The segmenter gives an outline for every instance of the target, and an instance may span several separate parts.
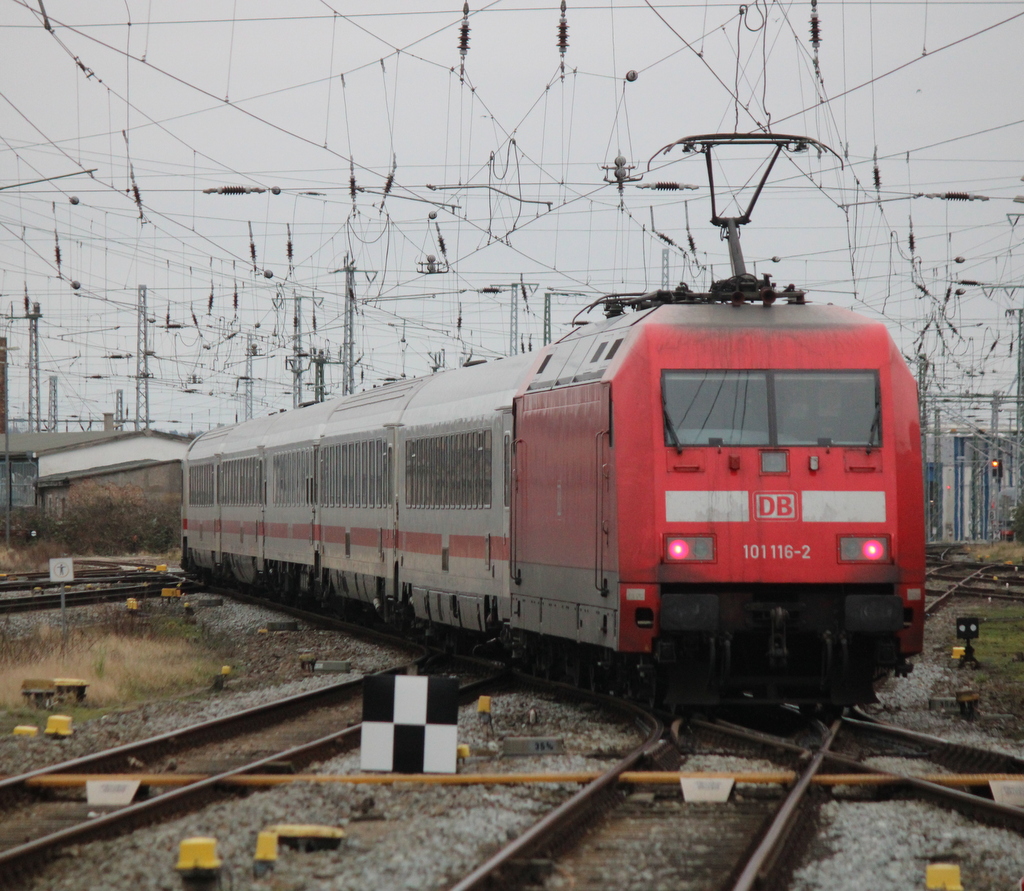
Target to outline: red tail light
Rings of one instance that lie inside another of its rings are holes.
[[[670,534],[665,536],[664,543],[664,558],[666,562],[715,562],[715,543],[714,536],[683,536]]]
[[[889,540],[889,536],[840,536],[839,541],[839,558],[841,562],[891,563]]]

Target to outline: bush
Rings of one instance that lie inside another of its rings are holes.
[[[66,502],[63,517],[38,517],[38,539],[60,543],[71,553],[120,554],[139,552],[162,553],[172,549],[178,544],[180,533],[180,506],[175,502],[147,501],[144,491],[136,485],[104,485],[89,481],[76,486],[72,489]]]
[[[1018,542],[1024,542],[1024,502],[1017,504],[1012,513],[1011,518],[1011,528],[1014,534],[1014,540]]]

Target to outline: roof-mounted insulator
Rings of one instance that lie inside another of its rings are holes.
[[[565,69],[564,60],[566,51],[568,47],[568,26],[566,16],[566,5],[565,0],[561,1],[561,13],[557,33],[557,45],[560,56],[560,77],[564,81]]]
[[[203,194],[211,194],[238,195],[256,193],[263,193],[267,191],[265,188],[260,187],[238,186],[232,186],[211,187],[203,190]]]
[[[636,188],[647,189],[652,189],[662,191],[689,190],[695,190],[699,188],[699,185],[674,182],[656,182],[647,184],[639,184]]]
[[[463,19],[460,27],[459,38],[460,70],[460,81],[464,81],[464,77],[465,59],[468,52],[470,33],[470,28],[468,20],[469,12],[469,4],[465,1],[463,9]]]

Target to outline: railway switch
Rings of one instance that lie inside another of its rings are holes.
[[[186,891],[205,891],[220,887],[220,874],[222,863],[216,854],[216,839],[211,837],[193,837],[182,840],[179,847],[179,859],[176,867]]]
[[[257,836],[256,848],[253,865],[253,874],[255,878],[260,878],[275,868],[277,856],[278,836],[274,831],[260,831]]]
[[[72,717],[64,715],[52,715],[48,717],[44,733],[53,738],[62,739],[71,736],[73,732],[72,727]]]
[[[964,891],[960,879],[960,869],[958,865],[947,863],[934,863],[928,865],[926,872],[926,889],[936,889],[936,891]]]

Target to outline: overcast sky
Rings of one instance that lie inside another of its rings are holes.
[[[49,416],[49,380],[56,376],[60,429],[101,418],[122,390],[126,416],[135,418],[138,285],[147,285],[151,343],[150,415],[159,429],[204,429],[242,416],[247,344],[253,343],[254,415],[292,406],[296,306],[300,306],[303,347],[340,359],[346,258],[356,269],[356,389],[510,352],[511,286],[518,281],[519,350],[541,347],[544,292],[553,290],[553,336],[564,335],[576,310],[604,292],[660,288],[666,247],[670,280],[701,288],[728,274],[727,251],[713,226],[703,158],[657,151],[687,134],[761,130],[810,136],[840,155],[812,152],[780,158],[742,238],[748,268],[809,289],[811,299],[852,308],[886,321],[904,354],[929,358],[928,393],[1015,393],[1017,316],[1007,312],[1024,304],[1020,261],[1024,186],[1024,2],[818,2],[820,45],[811,45],[811,3],[567,3],[568,46],[558,52],[559,4],[517,1],[470,5],[466,53],[460,54],[463,9],[420,0],[361,2],[194,0],[43,1],[0,0],[0,332],[11,342],[11,415],[28,413],[28,327],[23,300],[40,304],[41,414]],[[717,184],[744,206],[768,150],[749,148],[718,151]],[[618,154],[639,178],[620,189],[603,181]],[[953,201],[923,196],[951,191],[986,196],[988,201]],[[342,366],[326,365],[327,390],[341,393]],[[656,181],[695,185],[699,189],[668,192],[639,187]],[[313,399],[313,373],[306,370],[301,400]],[[242,194],[206,193],[227,186],[258,190]]]

